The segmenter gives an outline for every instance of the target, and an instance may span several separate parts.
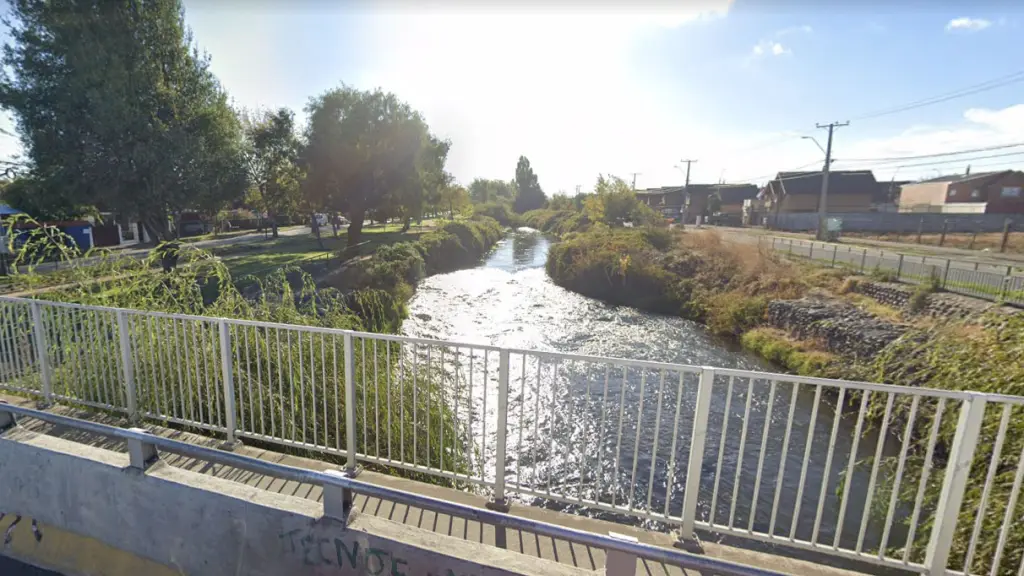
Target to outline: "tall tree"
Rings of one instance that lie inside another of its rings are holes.
[[[295,131],[294,114],[287,107],[271,112],[260,112],[243,115],[246,139],[246,156],[249,179],[251,187],[248,203],[261,212],[266,212],[271,224],[273,237],[278,238],[278,218],[282,215],[295,213],[299,208],[300,196],[300,186],[304,173],[298,163],[301,144]]]
[[[469,186],[469,191],[470,197],[473,203],[479,204],[496,201],[512,202],[516,197],[516,186],[515,181],[508,182],[504,180],[475,178]]]
[[[515,181],[518,192],[514,204],[516,212],[523,213],[532,210],[542,208],[545,202],[545,196],[539,184],[537,177],[532,168],[528,159],[524,156],[520,156],[516,169]]]
[[[14,42],[3,50],[4,71],[0,79],[0,104],[14,112],[18,130],[42,190],[55,190],[75,204],[100,205],[140,219],[154,238],[170,238],[169,215],[191,208],[210,213],[243,195],[246,187],[240,124],[209,67],[209,59],[193,49],[179,0],[92,2],[84,0],[10,0],[10,33]]]
[[[312,99],[306,109],[310,116],[304,159],[308,171],[304,186],[304,196],[311,205],[317,208],[324,207],[347,214],[350,220],[348,246],[359,244],[362,229],[367,213],[396,215],[397,209],[418,210],[428,180],[423,176],[443,173],[443,159],[447,154],[447,143],[433,137],[421,115],[393,94],[380,91],[362,91],[343,86]],[[442,165],[440,172],[434,164],[439,158]],[[440,147],[444,148],[443,156],[438,153]]]

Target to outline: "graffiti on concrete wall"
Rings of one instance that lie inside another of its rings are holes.
[[[22,515],[18,514],[4,532],[4,539],[3,544],[5,549],[10,545],[13,539],[13,532],[15,528],[22,520]],[[43,536],[42,532],[39,528],[36,519],[31,519],[31,530],[36,542],[41,542]],[[1,523],[8,514],[0,512],[0,521]]]
[[[357,573],[373,576],[408,576],[410,564],[408,560],[387,549],[374,547],[360,548],[360,542],[352,538],[345,538],[340,536],[326,537],[305,529],[296,529],[279,534],[283,553],[298,558],[304,565],[316,567],[333,566],[339,570],[350,568]],[[434,573],[428,571],[426,576],[474,576],[470,574],[457,573],[451,569],[446,569],[442,572]]]

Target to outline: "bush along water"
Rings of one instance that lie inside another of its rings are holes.
[[[352,295],[351,306],[359,310],[364,309],[358,298],[365,298],[372,293],[376,299],[370,309],[373,314],[374,325],[384,331],[397,331],[407,314],[407,302],[411,298],[416,284],[425,276],[452,271],[476,264],[504,236],[504,228],[493,218],[476,216],[469,220],[449,222],[440,228],[424,234],[416,242],[404,242],[379,247],[372,256],[354,264],[340,274],[330,276],[326,282]]]
[[[496,241],[502,228],[491,220],[452,224],[425,236],[442,239],[440,243],[388,246],[379,250],[381,258],[369,258],[377,282],[345,294],[335,288],[318,288],[308,274],[297,268],[283,268],[262,279],[250,277],[233,279],[224,264],[206,252],[186,245],[179,246],[177,267],[166,273],[160,265],[161,250],[154,250],[145,260],[96,250],[84,256],[61,241],[66,269],[59,287],[41,294],[47,300],[197,316],[191,319],[129,315],[127,323],[139,411],[167,425],[198,432],[222,429],[226,420],[218,324],[211,317],[328,328],[363,330],[390,326],[390,307],[403,306],[407,296],[393,287],[409,286],[424,274],[429,261],[432,270],[447,270],[464,264]],[[238,427],[248,434],[245,442],[302,455],[341,461],[338,451],[345,449],[344,349],[341,335],[277,327],[229,324]],[[414,371],[402,368],[416,361],[415,352],[400,343],[354,337],[358,452],[373,455],[405,454],[407,459],[464,475],[474,452],[451,447],[468,445],[466,425],[455,416],[459,390],[442,384],[451,378],[451,367]],[[53,393],[71,404],[108,406],[123,414],[128,402],[119,374],[121,358],[117,317],[113,311],[46,307],[45,320],[61,327],[59,338],[48,339]],[[10,326],[31,325],[28,306],[7,306],[1,318]],[[29,390],[41,390],[40,373],[28,372],[11,385]],[[390,406],[394,414],[419,414],[417,421],[379,417],[379,406]],[[22,286],[43,286],[49,282],[25,278]],[[29,246],[37,254],[51,254],[56,248]],[[49,236],[37,236],[28,242],[52,242]],[[436,483],[438,478],[406,473]],[[443,253],[445,247],[458,249],[457,253]]]

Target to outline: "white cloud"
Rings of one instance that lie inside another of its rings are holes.
[[[891,137],[864,139],[844,144],[837,131],[836,166],[845,169],[862,168],[875,170],[876,177],[888,178],[895,174],[900,178],[913,178],[939,173],[962,172],[969,163],[973,169],[988,170],[1014,167],[1019,169],[1024,162],[1024,149],[1016,148],[956,156],[946,156],[915,160],[880,162],[843,162],[844,157],[850,159],[903,157],[991,147],[1024,142],[1024,103],[997,110],[977,108],[970,108],[964,112],[962,121],[947,126],[912,126]],[[1021,152],[1022,156],[979,157]]]
[[[792,53],[791,49],[783,45],[775,39],[778,39],[795,34],[810,34],[813,30],[811,26],[807,25],[801,25],[782,29],[774,32],[771,39],[762,40],[752,48],[752,52],[753,56],[758,57],[768,54],[775,56],[787,55]]]
[[[761,56],[768,54],[775,56],[787,55],[792,53],[791,49],[783,46],[780,42],[770,41],[763,41],[753,47],[752,52],[754,56]]]
[[[961,17],[950,20],[945,27],[946,31],[955,31],[959,30],[968,31],[979,31],[987,28],[991,26],[992,22],[988,20],[980,18],[975,18]]]
[[[797,33],[809,34],[813,31],[812,27],[808,25],[802,25],[783,29],[775,33],[775,37],[781,37]]]

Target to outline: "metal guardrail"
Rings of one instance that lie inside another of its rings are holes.
[[[276,478],[321,486],[324,490],[324,514],[345,521],[353,503],[353,493],[376,498],[482,523],[576,543],[605,550],[608,556],[604,573],[610,576],[626,576],[627,571],[617,572],[614,567],[628,566],[628,575],[632,576],[637,558],[723,576],[784,576],[783,573],[638,542],[633,539],[595,533],[458,503],[366,482],[341,471],[322,472],[280,464],[150,434],[140,429],[125,429],[0,402],[0,421],[4,421],[4,414],[32,418],[60,426],[127,441],[131,467],[144,471],[160,450],[207,462],[236,468]]]
[[[1024,524],[1015,523],[1024,471],[1024,437],[1009,433],[1009,423],[1024,414],[1024,398],[508,348],[275,323],[194,316],[0,297],[0,389],[220,434],[344,457],[350,469],[360,462],[444,478],[459,486],[475,486],[502,502],[512,495],[553,501],[679,530],[681,538],[692,538],[697,529],[929,574],[999,572],[1020,556]]]
[[[913,255],[898,252],[787,238],[771,236],[770,249],[795,257],[804,258],[831,266],[852,269],[864,273],[870,273],[875,270],[892,273],[898,281],[914,284],[934,284],[946,291],[991,301],[1000,302],[1018,307],[1024,307],[1024,272],[1007,265],[991,265],[952,259]],[[759,236],[759,245],[768,247],[768,236]]]

